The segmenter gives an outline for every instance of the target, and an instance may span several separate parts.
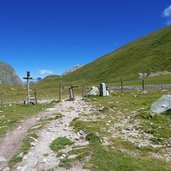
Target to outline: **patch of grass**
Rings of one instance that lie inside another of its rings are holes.
[[[55,171],[53,170],[55,169],[51,168],[46,171]]]
[[[140,111],[140,113],[138,113],[136,117],[139,118],[141,118],[141,122],[144,130],[145,132],[153,134],[156,138],[152,140],[157,143],[158,142],[156,141],[161,142],[165,139],[171,138],[170,137],[171,133],[171,130],[169,128],[171,121],[171,115],[165,114],[152,114],[151,111],[147,110],[149,111],[144,110],[146,111]]]
[[[76,159],[70,159],[66,158],[62,160],[61,160],[59,164],[59,167],[64,167],[62,168],[70,169],[72,167],[73,163],[75,160]]]
[[[39,112],[40,112],[53,105],[47,104],[29,105],[20,105],[12,104],[10,105],[4,105],[2,109],[1,108],[0,117],[0,138],[8,131],[19,125],[20,121],[26,119],[35,115]]]
[[[92,144],[96,144],[101,143],[99,136],[98,136],[94,133],[90,133],[86,135],[86,140],[87,140]]]
[[[80,146],[76,149],[72,149],[69,153],[69,155],[73,155],[74,154],[78,156],[74,159],[81,161],[85,159],[84,158],[87,156],[90,156],[91,154],[91,147],[88,145],[87,145],[83,147]]]
[[[147,158],[133,157],[120,152],[118,152],[112,149],[107,150],[103,148],[105,147],[100,146],[96,146],[94,149],[94,154],[92,155],[92,159],[88,162],[90,167],[89,169],[101,171],[111,171],[115,170],[122,171],[135,171],[139,170],[144,171],[148,170],[149,171],[157,171],[164,170],[168,171],[171,169],[171,165],[168,163],[164,161],[159,160],[152,158]]]
[[[58,137],[60,138],[56,138],[55,141],[54,139],[50,145],[50,147],[53,151],[57,151],[57,152],[62,149],[64,149],[67,145],[71,145],[74,143],[72,141],[65,137]]]
[[[107,132],[102,130],[101,128],[105,127],[106,125],[106,124],[105,120],[101,121],[103,120],[99,121],[82,121],[79,119],[75,119],[70,123],[70,127],[71,125],[77,132],[81,130],[82,130],[88,134],[95,133],[97,132],[101,134],[101,135],[105,135],[107,134],[108,136],[109,132],[108,134]]]
[[[115,147],[115,149],[127,149],[131,151],[135,151],[136,149],[135,145],[128,141],[118,138],[112,138],[111,141],[112,141],[112,145],[110,145]]]

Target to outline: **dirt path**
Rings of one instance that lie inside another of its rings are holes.
[[[23,156],[22,162],[18,164],[14,170],[22,171],[27,170],[37,171],[42,170],[47,170],[51,168],[58,170],[66,170],[58,167],[61,157],[55,157],[58,155],[52,151],[49,147],[49,145],[55,138],[60,137],[66,137],[73,141],[75,146],[80,145],[87,145],[88,143],[72,130],[73,129],[69,126],[71,121],[75,118],[79,116],[79,114],[84,114],[82,113],[88,114],[91,109],[87,103],[78,98],[74,101],[64,101],[60,103],[56,104],[55,108],[51,108],[37,116],[30,119],[21,124],[17,129],[9,133],[9,135],[5,137],[1,143],[0,141],[0,170],[8,165],[7,163],[12,155],[19,149],[22,143],[22,140],[26,134],[28,129],[34,126],[41,117],[44,116],[50,115],[54,113],[59,113],[64,116],[60,119],[56,120],[52,120],[50,123],[46,124],[44,128],[38,132],[38,139],[34,143],[34,147],[32,147],[27,155]],[[74,167],[69,170],[75,171],[82,170],[82,163],[77,163]],[[64,150],[64,154],[71,150],[72,146]]]
[[[0,141],[0,170],[3,170],[3,168],[7,167],[8,163],[8,162],[13,155],[18,151],[21,146],[23,138],[24,138],[28,130],[29,129],[36,124],[41,117],[44,117],[54,113],[54,110],[46,110],[45,112],[39,113],[39,115],[33,117],[22,122],[20,126],[14,130],[6,134],[6,137]],[[56,113],[56,108],[55,111]]]

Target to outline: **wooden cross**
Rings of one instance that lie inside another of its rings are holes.
[[[27,100],[28,105],[30,102],[30,93],[29,84],[29,80],[33,79],[34,78],[30,77],[30,71],[27,71],[27,76],[22,79],[28,80],[27,81],[27,97],[28,95]]]
[[[62,88],[69,88],[69,99],[70,101],[74,100],[74,88],[77,88],[79,86],[65,86]]]

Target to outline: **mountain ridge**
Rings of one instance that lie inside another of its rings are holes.
[[[0,61],[0,84],[4,84],[15,85],[22,84],[22,82],[18,75],[17,76],[16,72],[12,66],[4,62]]]

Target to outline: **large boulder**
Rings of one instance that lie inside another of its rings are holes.
[[[161,113],[165,113],[169,110],[171,110],[171,95],[163,95],[161,98],[154,102],[151,106],[151,110],[156,113],[160,114]]]
[[[22,81],[21,80],[17,75],[14,69],[9,65],[3,62],[0,62],[0,84],[8,84],[12,85],[17,84],[22,84]]]
[[[95,95],[93,96],[99,95],[100,92],[98,88],[94,86],[93,86],[88,94],[89,95]]]

